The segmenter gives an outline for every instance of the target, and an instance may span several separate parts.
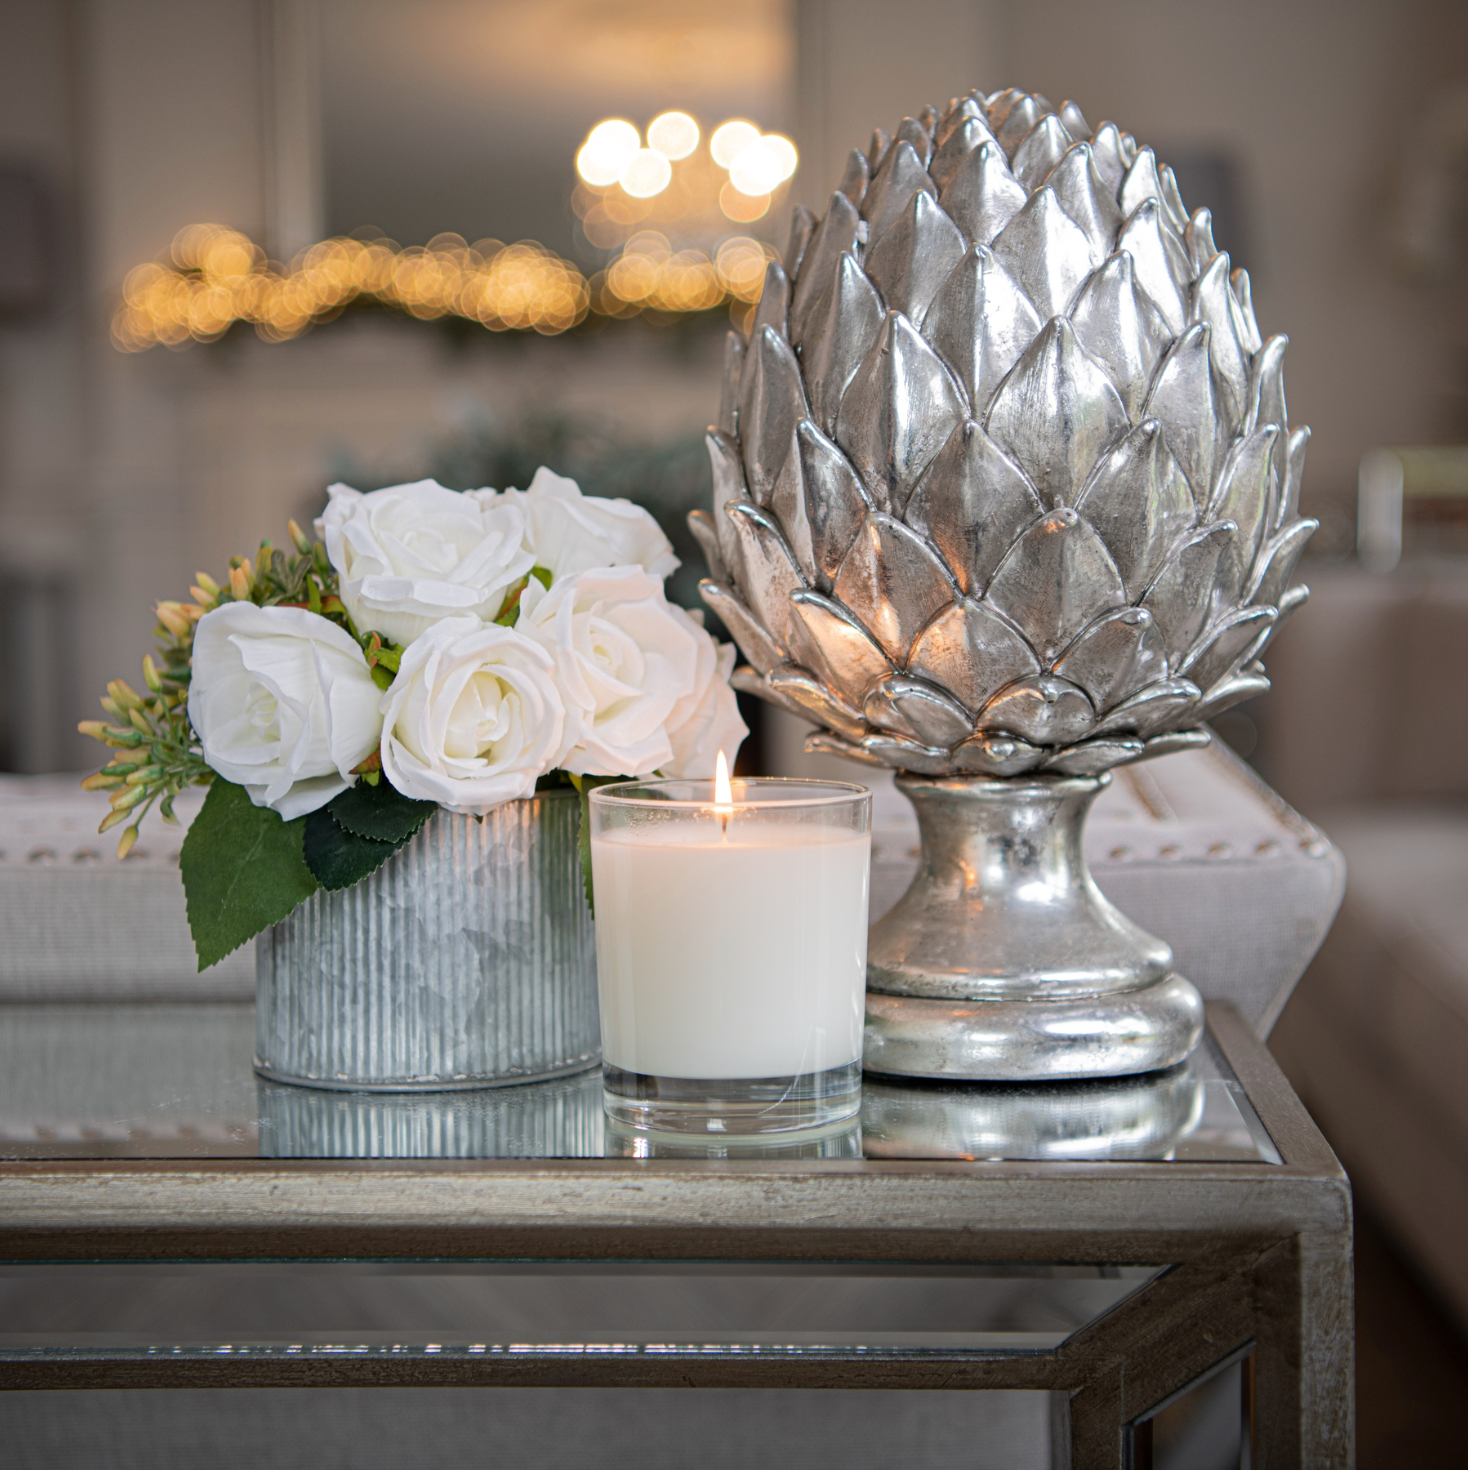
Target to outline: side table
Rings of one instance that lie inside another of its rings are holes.
[[[869,1077],[861,1127],[751,1154],[729,1145],[678,1145],[608,1134],[601,1119],[598,1074],[534,1087],[397,1099],[272,1087],[249,1073],[252,1008],[240,1005],[0,1005],[0,1388],[27,1389],[365,1385],[1026,1389],[1050,1393],[1055,1463],[1078,1467],[1149,1465],[1152,1417],[1220,1367],[1243,1361],[1252,1467],[1347,1467],[1354,1462],[1351,1194],[1341,1167],[1264,1049],[1230,1005],[1211,1003],[1205,1044],[1185,1066],[1149,1078],[1057,1089],[901,1085]]]

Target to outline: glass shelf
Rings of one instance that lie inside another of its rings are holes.
[[[1166,1267],[1144,1265],[952,1264],[931,1267],[877,1263],[475,1261],[458,1263],[317,1262],[101,1263],[0,1266],[0,1361],[78,1355],[86,1358],[436,1355],[477,1356],[893,1354],[1009,1354],[1050,1352],[1159,1276]]]
[[[1189,1061],[1164,1073],[1100,1083],[1021,1085],[911,1083],[867,1076],[860,1125],[756,1145],[626,1133],[609,1126],[602,1113],[600,1069],[547,1083],[455,1093],[381,1094],[327,1092],[269,1083],[253,1073],[254,1011],[250,1004],[0,1004],[0,1159],[204,1158],[709,1158],[1034,1160],[1280,1163],[1279,1155],[1217,1048],[1207,1036]]]

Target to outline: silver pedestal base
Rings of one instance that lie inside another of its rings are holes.
[[[1174,974],[1141,990],[1070,1000],[962,1001],[867,993],[864,1066],[868,1071],[905,1076],[1003,1081],[1072,1080],[1146,1073],[1174,1065],[1190,1054],[1201,1033],[1203,1003],[1192,983]]]
[[[1085,816],[1111,777],[931,778],[902,774],[896,784],[914,803],[923,842],[920,869],[906,895],[870,932],[864,1066],[874,1072],[906,1076],[1015,1082],[1126,1076],[1172,1066],[1188,1056],[1202,1032],[1202,1001],[1193,985],[1173,972],[1170,947],[1136,926],[1105,899],[1089,874],[1081,845]]]

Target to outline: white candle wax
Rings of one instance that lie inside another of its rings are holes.
[[[747,1079],[815,1073],[850,1064],[860,1058],[864,1009],[870,834],[793,822],[741,822],[736,808],[724,833],[707,821],[610,830],[592,837],[604,1059],[622,1070],[667,1078]]]

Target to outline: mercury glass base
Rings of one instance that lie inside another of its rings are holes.
[[[820,1072],[795,1076],[748,1079],[695,1079],[660,1077],[628,1071],[603,1063],[605,1111],[622,1128],[655,1133],[725,1137],[752,1137],[825,1127],[857,1116],[861,1102],[861,1063],[854,1062]]]
[[[870,1071],[900,1076],[1013,1082],[1078,1080],[1144,1074],[1176,1065],[1192,1051],[1201,1033],[1203,1010],[1199,993],[1186,979],[1173,975],[1137,991],[1069,1000],[957,1001],[867,993],[864,1061]]]
[[[1111,776],[992,779],[977,777],[926,778],[903,773],[895,784],[915,804],[922,840],[920,869],[906,895],[870,930],[864,1060],[871,1071],[906,1076],[1016,1082],[1135,1075],[1173,1066],[1189,1054],[1202,1034],[1202,1001],[1193,985],[1172,971],[1171,948],[1133,923],[1103,897],[1087,870],[1082,841],[1085,816]]]

